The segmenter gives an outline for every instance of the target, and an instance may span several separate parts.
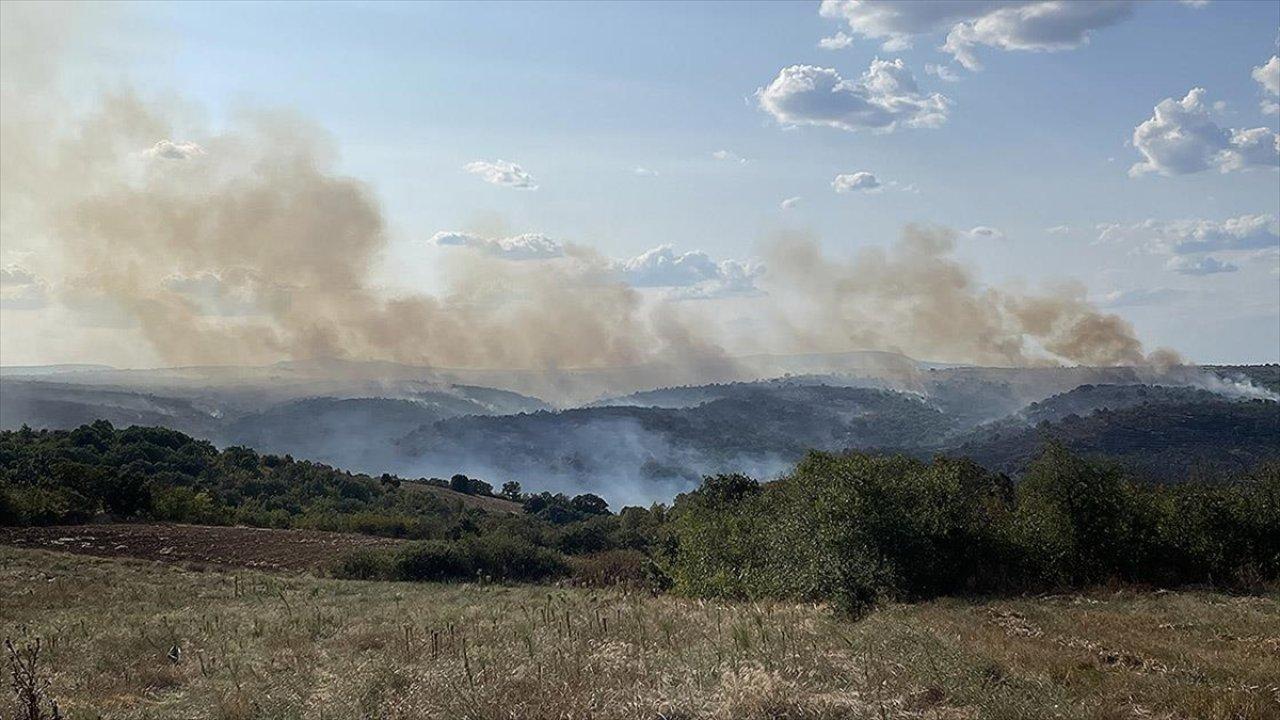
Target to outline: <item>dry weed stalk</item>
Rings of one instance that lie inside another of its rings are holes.
[[[50,681],[46,678],[41,677],[42,668],[40,659],[43,643],[39,637],[30,642],[24,642],[22,647],[18,648],[11,639],[6,638],[5,643],[11,674],[11,688],[17,700],[18,714],[14,720],[64,720],[58,705],[49,693]]]

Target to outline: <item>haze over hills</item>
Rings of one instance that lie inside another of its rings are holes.
[[[703,474],[734,471],[770,478],[809,450],[886,449],[921,455],[944,452],[968,455],[991,467],[1016,475],[1048,437],[1085,452],[1118,457],[1157,477],[1170,478],[1196,464],[1214,463],[1225,469],[1242,468],[1274,454],[1280,427],[1275,368],[1090,368],[1084,367],[986,368],[932,365],[891,353],[748,357],[717,383],[632,390],[645,374],[634,369],[534,371],[455,371],[382,363],[328,361],[241,368],[221,367],[127,370],[99,367],[5,368],[1,376],[0,427],[70,428],[102,418],[118,426],[159,424],[224,445],[240,445],[370,473],[395,472],[407,476],[448,476],[458,471],[500,482],[514,478],[530,488],[597,493],[623,503],[666,500],[695,485]],[[554,404],[512,390],[536,385],[560,389]],[[622,391],[581,404],[573,400],[608,388]],[[460,383],[482,377],[492,386]]]

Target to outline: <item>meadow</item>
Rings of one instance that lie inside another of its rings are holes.
[[[1280,595],[1235,596],[1205,591],[1140,591],[1130,588],[1100,588],[1074,594],[882,604],[857,622],[823,604],[711,601],[615,590],[534,585],[372,582],[84,556],[0,546],[0,632],[24,658],[39,639],[38,687],[66,718],[406,718],[494,719],[653,718],[1265,718],[1280,718]],[[0,716],[26,718],[14,694],[5,693]]]

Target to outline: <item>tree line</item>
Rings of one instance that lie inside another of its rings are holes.
[[[1160,486],[1134,478],[1121,465],[1076,455],[1058,445],[1048,444],[1018,482],[964,459],[941,457],[928,461],[897,455],[810,452],[787,476],[768,482],[734,474],[705,477],[698,488],[677,497],[671,506],[627,507],[614,514],[600,496],[524,492],[517,481],[507,481],[496,495],[489,483],[465,476],[414,481],[387,474],[373,477],[239,447],[218,448],[169,429],[140,427],[118,429],[103,420],[68,431],[23,430],[0,433],[0,525],[75,523],[107,518],[335,530],[413,539],[396,551],[362,551],[342,559],[334,569],[339,576],[370,579],[537,581],[563,577],[590,584],[619,584],[698,597],[822,601],[855,615],[883,600],[908,600],[938,596],[1051,591],[1114,581],[1161,586],[1200,584],[1253,590],[1280,580],[1280,465],[1270,464],[1228,477]],[[523,513],[492,512],[416,486],[423,482],[521,503]]]

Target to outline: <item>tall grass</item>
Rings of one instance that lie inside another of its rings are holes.
[[[983,602],[949,600],[883,607],[856,624],[819,605],[701,601],[610,590],[466,583],[438,584],[369,582],[218,572],[0,548],[0,635],[24,631],[46,643],[48,691],[70,718],[483,718],[857,718],[954,717],[1097,718],[1138,717],[1262,718],[1280,715],[1273,663],[1280,648],[1280,606],[1274,598],[1191,593],[1139,594],[1126,592]]]

